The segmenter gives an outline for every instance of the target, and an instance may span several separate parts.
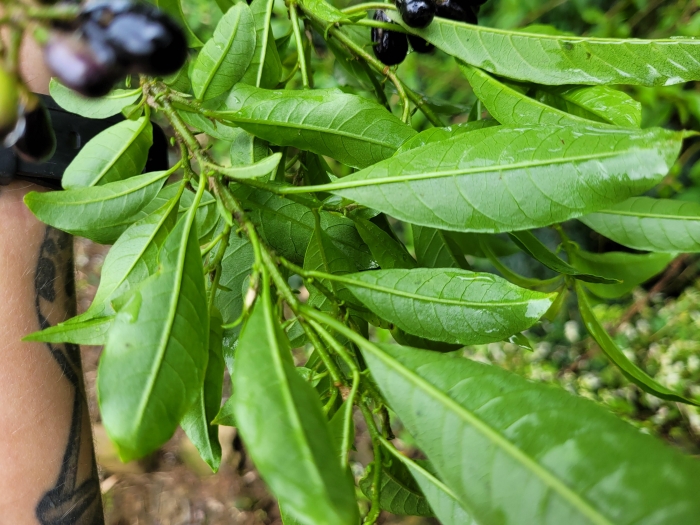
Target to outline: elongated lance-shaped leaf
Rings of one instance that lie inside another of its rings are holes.
[[[201,456],[214,472],[217,472],[221,461],[222,450],[218,437],[218,425],[212,424],[221,406],[222,392],[225,367],[222,346],[223,331],[221,314],[213,307],[210,318],[209,345],[209,354],[203,385],[196,399],[182,419],[181,426],[197,449]]]
[[[509,233],[510,238],[525,252],[552,270],[559,273],[572,276],[577,279],[588,282],[609,284],[618,283],[619,279],[605,277],[599,275],[589,274],[581,271],[559,258],[556,254],[552,252],[530,231],[522,231]]]
[[[469,65],[462,62],[458,62],[460,69],[468,80],[475,94],[482,102],[492,117],[502,124],[512,126],[522,125],[531,126],[539,125],[546,126],[550,125],[579,126],[595,125],[593,121],[566,112],[548,105],[500,81],[481,69]]]
[[[653,40],[598,38],[555,35],[506,30],[462,23],[442,18],[435,18],[427,28],[420,30],[412,29],[403,24],[397,12],[391,12],[392,18],[412,33],[417,34],[447,53],[467,63],[503,77],[549,85],[578,84],[620,84],[652,86],[670,85],[700,79],[699,40],[691,38],[676,38]]]
[[[343,93],[336,89],[295,91],[291,90],[271,91],[240,84],[231,91],[226,103],[229,111],[206,112],[210,116],[230,121],[260,138],[281,146],[290,146],[335,158],[340,162],[355,167],[365,167],[391,156],[404,141],[416,134],[414,130],[378,104],[362,97]]]
[[[700,511],[700,500],[695,497],[700,487],[700,464],[622,421],[591,401],[571,395],[557,387],[534,383],[497,367],[462,358],[391,345],[364,343],[361,348],[373,377],[392,408],[435,468],[439,477],[458,499],[462,508],[479,524],[530,523],[541,525],[570,525],[694,524]]]
[[[271,25],[272,13],[274,4],[274,0],[253,0],[250,5],[251,13],[254,19],[256,38],[256,44],[251,61],[240,82],[263,88],[275,88],[280,81],[283,73],[283,68],[276,45]]]
[[[84,345],[105,345],[108,332],[112,325],[113,315],[84,321],[74,318],[26,336],[21,340],[26,341],[35,341],[51,343],[68,343]]]
[[[699,402],[687,398],[660,384],[635,364],[629,360],[603,327],[597,319],[590,305],[585,289],[582,284],[576,283],[576,289],[581,316],[588,331],[606,355],[620,370],[629,380],[650,394],[663,399],[700,406]]]
[[[295,370],[288,342],[279,328],[279,316],[274,310],[269,288],[265,284],[251,315],[242,330],[236,352],[236,364],[233,375],[233,396],[225,405],[232,405],[236,423],[249,453],[261,475],[286,511],[304,525],[332,524],[343,525],[355,525],[360,521],[352,483],[341,468],[318,396],[313,389]]]
[[[579,219],[585,224],[597,232],[625,246],[639,250],[658,252],[700,252],[700,204],[693,202],[645,197],[633,197],[614,206],[604,207]]]
[[[208,359],[209,320],[202,264],[195,222],[196,207],[194,206],[178,222],[165,241],[159,255],[159,270],[131,293],[117,314],[100,361],[97,382],[98,397],[105,429],[117,447],[120,457],[125,461],[146,455],[156,449],[171,437],[181,420],[201,391]]]
[[[199,100],[210,100],[230,90],[243,76],[252,59],[256,44],[255,22],[249,6],[245,3],[237,3],[220,20],[211,39],[205,44],[197,58],[192,70],[191,76],[194,93]]]
[[[31,192],[25,196],[25,202],[29,208],[42,222],[72,234],[88,238],[99,243],[109,243],[114,241],[114,233],[111,228],[115,226],[119,226],[148,204],[156,195],[161,188],[165,179],[172,172],[160,171],[137,176],[103,185],[59,192]]]
[[[143,170],[146,164],[148,153],[153,141],[152,126],[149,119],[144,116],[135,121],[125,120],[103,131],[93,138],[84,146],[65,170],[62,180],[63,189],[75,189],[83,187],[99,185],[124,179],[140,174]]]
[[[215,300],[223,319],[223,324],[228,324],[238,319],[242,313],[243,303],[243,287],[246,280],[251,271],[254,260],[254,254],[252,246],[247,239],[232,230],[229,239],[229,243],[221,262],[221,273],[220,284],[224,289],[220,289]],[[235,329],[235,335],[239,330]]]
[[[221,167],[216,170],[228,178],[235,179],[243,179],[256,178],[268,175],[277,168],[282,156],[281,153],[276,153],[250,165],[241,166]]]
[[[645,282],[663,271],[670,262],[674,259],[675,255],[666,253],[653,253],[637,254],[622,252],[593,253],[578,249],[568,251],[571,263],[583,272],[605,275],[617,279],[621,282],[614,284],[605,284],[587,283],[586,288],[599,297],[607,299],[614,299],[628,294],[637,286]]]
[[[407,269],[414,268],[418,265],[408,252],[406,248],[380,227],[365,219],[359,218],[354,220],[358,232],[362,239],[368,246],[374,258],[382,269],[406,268]]]
[[[635,130],[564,127],[508,128],[500,126],[479,130],[411,150],[326,185],[313,187],[314,191],[329,191],[411,223],[442,229],[491,233],[527,229],[544,226],[574,218],[622,201],[631,196],[648,190],[666,174],[677,157],[683,134],[659,129]],[[306,189],[289,188],[287,192],[298,192]]]
[[[437,341],[465,344],[478,344],[498,341],[528,328],[544,314],[552,303],[554,295],[522,289],[495,275],[456,269],[432,269],[419,268],[408,270],[399,269],[365,272],[334,278],[343,284],[368,308],[377,315],[411,334]]]
[[[397,515],[423,516],[434,516],[425,497],[407,467],[395,457],[392,461],[384,462],[380,476],[380,508]],[[371,463],[367,468],[364,475],[359,481],[359,485],[363,493],[370,499],[372,495],[372,484],[375,465]]]
[[[244,204],[254,210],[251,217],[258,227],[261,234],[279,254],[298,264],[303,264],[304,256],[315,226],[313,212],[307,207],[263,190],[254,190],[239,185],[235,191]],[[351,220],[330,212],[320,211],[321,226],[325,233],[332,238],[334,243],[356,266],[358,270],[362,270],[376,267],[368,247],[363,242]]]
[[[470,269],[469,265],[456,242],[448,236],[447,232],[437,229],[414,225],[410,226],[413,234],[414,247],[419,265],[423,267],[434,268],[461,268],[466,270]]]
[[[183,12],[181,0],[155,0],[155,4],[161,9],[173,17],[184,30],[188,43],[189,47],[195,48],[199,48],[204,45],[190,27]]]
[[[612,87],[602,86],[538,86],[535,92],[535,98],[548,105],[577,116],[623,127],[633,127],[637,128],[641,127],[642,113],[641,104],[626,93]]]
[[[52,78],[49,85],[50,94],[56,103],[64,109],[72,113],[74,113],[86,118],[99,119],[103,119],[120,113],[122,109],[138,100],[143,92],[141,88],[129,89],[116,89],[112,91],[106,96],[97,98],[87,98],[79,95],[59,82],[54,78]]]

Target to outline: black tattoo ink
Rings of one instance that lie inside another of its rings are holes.
[[[82,392],[79,346],[71,344],[58,345],[45,343],[66,379],[70,382],[74,389],[74,398],[68,442],[63,458],[60,471],[54,487],[43,495],[35,510],[38,521],[43,525],[104,525],[100,488],[97,472],[94,463],[90,477],[78,485],[77,478],[81,446],[81,435],[84,415],[86,411]],[[61,269],[64,291],[65,305],[70,313],[74,313],[74,288],[72,262],[70,256],[70,237],[66,234],[48,226],[41,246],[35,274],[35,304],[37,317],[41,329],[51,326],[48,316],[51,309],[57,307],[57,282]]]

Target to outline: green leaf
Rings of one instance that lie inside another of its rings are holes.
[[[22,341],[33,341],[53,343],[69,343],[83,345],[105,345],[108,331],[112,327],[113,316],[109,316],[85,321],[72,319],[33,333],[24,337]]]
[[[147,118],[142,117],[135,121],[125,120],[101,132],[87,143],[80,151],[65,171],[62,180],[63,189],[71,189],[99,185],[125,179],[141,173],[145,167],[148,156],[148,152],[153,142],[151,121]]]
[[[156,6],[163,10],[176,20],[179,26],[183,29],[188,42],[189,47],[196,48],[202,47],[204,45],[201,41],[189,26],[182,10],[181,0],[155,0]]]
[[[114,241],[115,237],[111,228],[119,225],[143,208],[153,199],[161,188],[165,179],[172,171],[160,171],[137,176],[103,185],[64,191],[46,192],[30,192],[25,197],[25,203],[29,208],[42,222],[72,234],[88,238],[99,243],[109,243]]]
[[[262,177],[269,174],[276,169],[282,157],[282,153],[275,153],[253,164],[242,166],[235,166],[218,168],[219,172],[227,177],[234,179],[246,179]]]
[[[250,5],[251,13],[254,19],[256,36],[256,46],[250,63],[240,82],[263,88],[275,88],[280,81],[283,73],[283,68],[276,45],[271,25],[272,13],[275,0],[253,0]]]
[[[258,227],[261,235],[279,254],[298,264],[302,263],[315,226],[314,216],[311,210],[305,206],[268,192],[239,186],[235,191],[237,196],[241,198],[246,207],[254,208],[251,218]],[[360,237],[352,221],[342,216],[321,210],[320,214],[321,226],[326,234],[330,236],[337,248],[353,261],[358,270],[376,267],[369,250]]]
[[[221,313],[223,320],[223,324],[229,324],[238,319],[242,313],[243,303],[243,287],[252,270],[252,266],[255,259],[252,246],[247,239],[233,231],[230,235],[229,242],[221,263],[221,269],[220,285],[227,289],[218,291],[216,299],[216,304]],[[231,332],[238,333],[239,329],[235,329]]]
[[[407,251],[405,247],[385,231],[374,223],[365,219],[358,218],[354,220],[359,235],[369,248],[372,255],[382,269],[386,269],[403,268],[408,269],[417,267],[416,262]]]
[[[642,114],[641,104],[624,92],[609,86],[538,86],[535,95],[536,99],[553,107],[584,118],[609,123],[617,126],[638,128],[641,126]]]
[[[400,345],[440,352],[450,352],[455,351],[463,347],[465,345],[447,343],[424,338],[408,333],[396,326],[391,329],[391,334],[394,340]]]
[[[590,305],[586,291],[582,284],[577,283],[576,288],[580,313],[583,321],[588,331],[609,359],[618,367],[625,377],[646,392],[657,397],[671,401],[691,404],[700,406],[698,402],[688,399],[660,384],[639,367],[629,360],[616,344],[612,338],[598,321]]]
[[[233,141],[237,135],[238,129],[215,120],[207,118],[196,112],[181,111],[178,112],[181,117],[189,126],[214,138],[226,141]]]
[[[682,134],[654,128],[642,131],[621,129],[608,130],[568,127],[507,128],[502,126],[483,129],[411,150],[326,185],[314,187],[318,190],[328,191],[414,224],[458,231],[491,232],[512,231],[544,226],[586,214],[648,190],[668,172],[680,150]]]
[[[220,409],[221,403],[224,373],[225,367],[222,348],[222,340],[223,334],[221,314],[214,308],[211,313],[209,328],[209,347],[208,360],[202,387],[198,394],[197,398],[182,419],[181,426],[197,449],[202,457],[215,473],[217,472],[221,461],[222,450],[218,437],[218,426],[212,423]]]
[[[373,377],[389,403],[430,461],[444,483],[457,497],[461,507],[479,523],[505,523],[630,525],[636,523],[694,523],[700,510],[700,501],[695,496],[700,488],[700,464],[636,429],[589,400],[573,396],[558,387],[534,383],[502,369],[463,358],[389,345],[365,343],[362,350]]]
[[[559,273],[572,276],[580,280],[593,283],[614,284],[619,282],[618,279],[592,274],[588,274],[577,269],[561,259],[547,248],[534,234],[529,231],[523,231],[519,232],[513,232],[509,234],[514,243],[520,247],[524,252],[528,254],[548,268]]]
[[[415,225],[411,225],[416,256],[419,266],[430,268],[461,268],[466,270],[470,270],[470,267],[456,242],[444,231]]]
[[[250,9],[246,3],[237,3],[222,17],[217,26],[213,36],[203,47],[194,64],[191,75],[194,93],[199,100],[210,100],[229,91],[243,76],[252,59],[256,44],[255,21]]]
[[[455,269],[419,269],[408,270],[398,269],[366,272],[335,278],[347,286],[353,294],[375,314],[396,325],[407,333],[438,341],[464,344],[478,344],[498,341],[528,328],[544,314],[552,303],[554,295],[536,292],[520,288],[495,275]]]
[[[412,29],[403,24],[396,12],[390,12],[395,20],[411,32],[417,34],[447,53],[468,63],[500,76],[547,85],[580,84],[619,84],[653,86],[664,86],[700,79],[700,62],[695,59],[700,48],[700,40],[689,38],[675,38],[655,40],[621,39],[565,36],[515,31],[466,24],[438,17],[426,28],[421,30]]]
[[[279,329],[279,316],[274,310],[268,286],[263,286],[262,293],[242,331],[236,353],[236,364],[233,376],[233,397],[226,404],[232,404],[236,422],[252,459],[261,475],[282,506],[300,522],[306,525],[317,525],[322,523],[355,525],[360,521],[352,483],[341,468],[318,397],[313,389],[295,370],[288,342]]]
[[[390,157],[404,141],[417,133],[377,103],[355,95],[346,94],[334,89],[296,90],[266,90],[240,84],[231,91],[226,103],[230,111],[209,112],[211,116],[233,122],[250,133],[273,144],[293,147],[332,157],[344,164],[355,167],[365,167]]]
[[[700,204],[691,202],[668,199],[655,199],[647,197],[634,197],[626,200],[614,206],[602,207],[594,212],[581,218],[582,222],[600,234],[622,245],[639,250],[658,252],[700,252]]]
[[[143,92],[141,88],[127,90],[123,89],[116,89],[112,91],[106,96],[97,98],[89,98],[83,97],[63,85],[54,78],[52,78],[49,85],[50,93],[55,102],[65,110],[79,115],[86,118],[97,119],[103,119],[120,113],[122,109],[134,103],[139,99]]]
[[[399,459],[393,458],[388,463],[383,464],[380,476],[380,508],[397,515],[418,516],[433,516],[430,506],[408,468]],[[374,470],[374,464],[370,464],[367,468],[365,474],[359,481],[359,485],[364,495],[371,499]]]
[[[97,387],[102,419],[107,433],[116,446],[122,460],[127,461],[150,453],[169,439],[201,390],[208,359],[209,322],[203,272],[193,207],[177,224],[165,241],[159,255],[159,271],[136,288],[118,312],[99,363]]]
[[[582,271],[592,273],[603,274],[621,281],[617,284],[601,284],[587,283],[586,288],[599,297],[607,299],[619,298],[629,293],[637,286],[645,282],[654,276],[662,272],[675,256],[674,254],[660,253],[635,254],[622,252],[592,253],[579,249],[569,251],[571,263]]]
[[[399,154],[412,149],[432,143],[450,139],[455,136],[477,130],[489,127],[498,126],[499,124],[496,120],[490,119],[484,119],[482,120],[472,121],[443,128],[439,127],[429,128],[419,133],[402,144],[395,154]]]
[[[566,112],[555,108],[528,96],[519,90],[498,80],[480,69],[458,61],[459,67],[468,80],[475,94],[482,102],[492,117],[504,125],[515,126],[519,125],[534,126],[538,125],[545,126],[553,125],[570,126],[596,126],[595,122]]]

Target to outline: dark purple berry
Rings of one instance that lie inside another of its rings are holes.
[[[430,53],[434,51],[434,45],[428,42],[421,37],[414,35],[408,35],[408,40],[413,50],[416,52],[425,54],[426,53]]]
[[[373,44],[373,48],[376,58],[386,65],[391,66],[399,64],[404,60],[408,52],[408,41],[405,34],[379,28],[372,28],[371,35]],[[374,15],[374,20],[388,23],[392,22],[383,10],[377,10]]]
[[[456,21],[469,23],[470,24],[477,24],[478,22],[477,16],[472,8],[461,0],[437,0],[436,9],[436,16]]]
[[[88,7],[83,14],[85,21],[83,29],[91,38],[101,38],[116,51],[119,61],[130,71],[162,76],[171,74],[179,70],[186,61],[188,45],[182,30],[167,14],[152,6],[140,4],[133,4],[123,0],[116,2],[104,2]]]
[[[115,52],[103,42],[98,40],[89,41],[74,34],[54,33],[44,48],[44,59],[47,66],[58,80],[68,87],[87,97],[98,97],[106,95],[118,79],[125,74],[124,69],[118,64]]]
[[[43,162],[51,158],[56,148],[56,140],[48,110],[38,98],[32,97],[25,108],[17,124],[18,137],[13,147],[16,153],[25,160],[31,162]]]
[[[396,0],[396,5],[404,23],[410,27],[415,28],[425,28],[431,23],[435,15],[436,9],[435,0]]]

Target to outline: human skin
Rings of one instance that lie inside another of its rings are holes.
[[[99,483],[95,463],[89,416],[83,387],[79,348],[73,345],[21,342],[22,337],[50,325],[54,325],[75,314],[75,293],[73,279],[72,237],[39,222],[24,205],[23,198],[29,191],[44,191],[41,187],[18,180],[7,186],[0,186],[0,321],[0,477],[0,525],[104,525]],[[28,40],[22,48],[21,65],[23,78],[34,92],[47,93],[49,76],[44,68],[40,50]]]

